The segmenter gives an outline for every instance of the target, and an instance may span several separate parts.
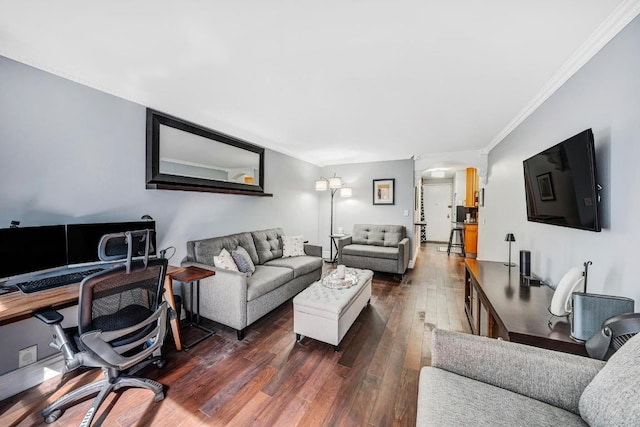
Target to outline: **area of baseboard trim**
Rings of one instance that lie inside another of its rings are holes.
[[[64,357],[59,353],[19,369],[12,371],[0,376],[0,401],[13,396],[23,391],[40,384],[47,380],[63,373],[65,369]]]

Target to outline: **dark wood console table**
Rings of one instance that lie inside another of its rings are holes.
[[[570,326],[566,318],[553,318],[551,326],[548,326],[549,313],[548,309],[554,291],[546,286],[521,286],[518,268],[509,268],[500,262],[479,261],[474,259],[465,259],[465,309],[473,334],[481,335],[564,352],[587,356],[584,344],[570,338]]]

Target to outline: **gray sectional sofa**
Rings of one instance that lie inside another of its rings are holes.
[[[207,318],[235,329],[239,340],[244,338],[245,328],[303,290],[310,284],[320,279],[322,270],[322,247],[305,244],[305,256],[300,256],[283,258],[282,242],[283,230],[279,228],[248,232],[187,242],[187,254],[181,266],[193,265],[215,271],[215,275],[200,282],[200,314]],[[244,273],[214,267],[213,257],[218,256],[223,248],[230,252],[241,245],[249,254],[256,268],[254,273],[248,278]],[[188,286],[183,288],[184,300],[187,306],[190,299]]]
[[[351,267],[403,275],[408,267],[410,252],[409,240],[406,236],[405,226],[399,225],[387,225],[355,224],[353,228],[353,235],[338,239],[338,263]]]
[[[431,426],[640,426],[640,333],[629,340],[606,362],[539,348],[477,336],[435,329],[433,333],[431,367],[422,368],[420,375],[416,426]]]

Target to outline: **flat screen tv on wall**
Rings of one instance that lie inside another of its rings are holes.
[[[528,220],[543,223],[600,232],[601,229],[598,212],[599,199],[594,148],[594,138],[591,128],[580,133],[523,161],[527,212]]]

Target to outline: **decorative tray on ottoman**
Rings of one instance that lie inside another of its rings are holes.
[[[339,278],[337,270],[335,270],[330,273],[321,280],[322,285],[328,288],[335,289],[344,289],[349,288],[353,286],[358,283],[362,270],[350,268],[345,268],[345,273],[344,278]]]

